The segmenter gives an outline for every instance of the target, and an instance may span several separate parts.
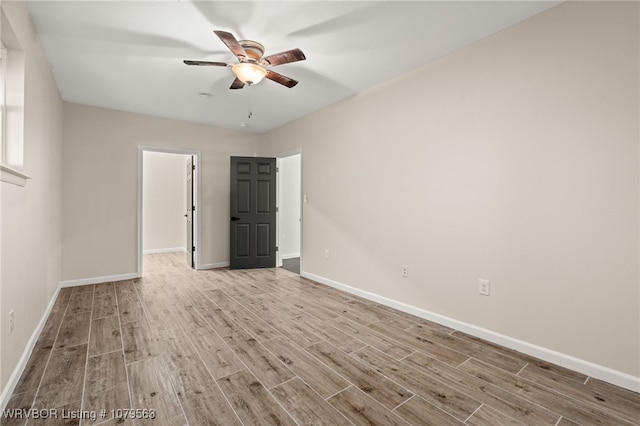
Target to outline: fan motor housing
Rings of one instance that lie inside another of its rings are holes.
[[[265,49],[263,45],[255,41],[251,40],[240,40],[238,43],[243,47],[247,55],[248,59],[254,61],[259,61],[263,57]]]

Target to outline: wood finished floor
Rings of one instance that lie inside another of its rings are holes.
[[[640,424],[640,395],[478,339],[456,331],[313,282],[283,269],[194,271],[186,267],[182,254],[145,255],[143,279],[62,289],[7,409],[58,408],[58,420],[0,420],[3,425],[45,424],[86,425],[102,424],[205,425],[305,424],[372,425],[621,425]],[[111,410],[125,408],[155,409],[155,420],[119,421],[110,417]],[[68,414],[96,411],[98,419],[62,419],[63,409]]]

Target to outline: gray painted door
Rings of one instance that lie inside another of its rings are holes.
[[[267,267],[275,267],[276,259],[276,158],[242,157],[231,157],[230,218],[230,269],[243,269]]]
[[[187,260],[190,267],[194,268],[194,255],[195,249],[193,237],[193,213],[194,209],[193,200],[193,177],[194,165],[193,156],[189,156],[186,167],[186,194],[187,198],[186,203],[187,210],[185,215],[186,219],[187,251]]]

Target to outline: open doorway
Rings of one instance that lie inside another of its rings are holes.
[[[296,273],[301,274],[301,223],[302,219],[301,202],[301,163],[302,157],[301,150],[278,155],[278,248],[277,265]]]
[[[148,147],[140,147],[139,152],[138,197],[138,276],[142,276],[143,254],[182,252],[185,264],[198,269],[200,264],[199,245],[199,221],[197,205],[199,201],[200,185],[199,173],[200,153],[196,151],[167,149]]]

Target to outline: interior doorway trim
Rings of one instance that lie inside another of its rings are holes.
[[[194,204],[197,208],[194,212],[193,225],[194,223],[194,244],[196,248],[194,269],[200,269],[201,261],[201,221],[200,217],[201,183],[201,151],[147,146],[138,146],[138,191],[137,222],[138,226],[137,233],[137,274],[138,278],[142,277],[143,243],[143,182],[144,152],[155,152],[193,156],[195,160],[195,167]]]
[[[304,219],[303,220],[304,211],[302,203],[303,197],[303,181],[302,148],[298,148],[296,149],[280,153],[276,155],[277,161],[277,167],[280,168],[280,159],[296,155],[300,155],[300,220],[299,224],[300,230],[300,274],[303,270],[303,226],[302,226]],[[277,203],[278,209],[276,222],[277,244],[280,248],[282,246],[281,242],[280,215],[279,208],[281,204],[281,195],[279,190],[280,186],[280,173],[277,173],[277,180],[276,184],[278,189],[277,194]],[[276,267],[282,267],[282,253],[279,249],[276,253]]]

